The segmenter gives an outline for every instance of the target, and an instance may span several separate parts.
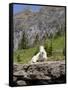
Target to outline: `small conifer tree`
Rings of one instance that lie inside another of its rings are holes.
[[[17,62],[21,62],[20,55],[18,53],[17,58]]]
[[[19,45],[19,49],[24,49],[28,48],[28,41],[24,30],[23,32],[21,41]]]

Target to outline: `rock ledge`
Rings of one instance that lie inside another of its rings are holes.
[[[65,83],[66,82],[66,78],[65,65],[65,61],[47,61],[46,63],[42,63],[30,64],[24,64],[26,65],[20,64],[14,64],[14,68],[13,71],[14,69],[13,74],[13,81],[14,85],[18,86],[19,84],[19,86],[30,85],[41,85],[52,84],[56,84]]]

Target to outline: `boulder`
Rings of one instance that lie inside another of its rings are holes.
[[[24,86],[28,84],[24,81],[22,80],[18,80],[20,81],[17,81],[17,85],[21,86],[24,85]]]
[[[14,63],[14,68],[13,77],[15,77],[13,81],[15,83],[18,85],[26,85],[26,84],[23,84],[23,82],[24,80],[24,83],[27,82],[28,82],[27,85],[34,85],[47,84],[54,84],[65,83],[66,82],[66,78],[65,65],[65,61],[63,60],[61,61],[50,61],[42,62],[38,63],[40,62],[33,64],[24,64],[26,65],[19,64],[15,65]]]

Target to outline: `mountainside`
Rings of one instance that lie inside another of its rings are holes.
[[[27,43],[28,46],[30,47],[34,45],[34,42],[36,42],[35,38],[36,39],[40,42],[42,43],[47,37],[50,37],[51,33],[53,37],[57,36],[55,35],[59,33],[59,35],[63,35],[65,31],[65,7],[58,7],[46,6],[42,6],[40,10],[37,12],[33,12],[29,10],[26,10],[14,15],[13,17],[14,27],[13,25],[14,29],[14,50],[18,49],[20,44],[22,41],[21,41],[23,36],[23,32],[24,33],[28,42]]]

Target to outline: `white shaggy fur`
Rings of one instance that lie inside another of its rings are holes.
[[[32,63],[40,62],[43,61],[47,60],[47,54],[43,46],[40,46],[40,52],[36,54],[36,55],[32,57],[31,62]]]
[[[40,46],[40,51],[39,60],[42,61],[40,60],[44,61],[47,60],[47,54],[43,46]]]
[[[32,57],[31,62],[32,63],[38,62],[37,61],[39,58],[39,54],[41,53],[38,53],[38,54]]]

